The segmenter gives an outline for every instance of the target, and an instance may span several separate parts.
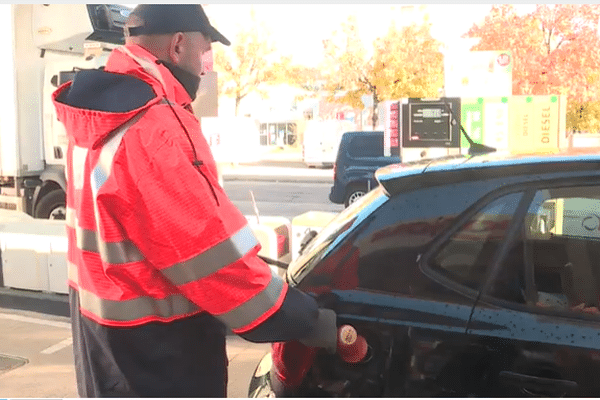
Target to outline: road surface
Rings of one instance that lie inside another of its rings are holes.
[[[344,209],[343,205],[331,203],[328,198],[331,187],[331,183],[315,182],[279,182],[257,181],[225,181],[224,189],[232,201],[244,215],[255,215],[250,191],[252,191],[260,215],[269,216],[282,216],[287,218],[291,221],[294,217],[310,211],[340,212]]]

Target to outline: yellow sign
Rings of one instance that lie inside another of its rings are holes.
[[[509,148],[512,153],[552,153],[558,151],[562,144],[565,133],[565,123],[564,118],[565,114],[566,100],[564,96],[551,95],[547,96],[510,96],[509,119]]]

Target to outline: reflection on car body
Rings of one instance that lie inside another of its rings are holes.
[[[294,363],[305,356],[302,351],[268,355],[251,383],[249,395],[346,396],[600,396],[600,315],[596,314],[600,296],[600,231],[595,219],[600,212],[600,155],[575,155],[567,153],[549,156],[476,156],[389,166],[377,171],[378,187],[345,210],[309,243],[303,254],[288,268],[287,279],[291,284],[315,296],[321,305],[336,310],[339,325],[352,324],[369,345],[369,359],[356,364],[346,363],[337,356],[317,351],[301,384],[286,388],[285,377],[273,371],[292,370]],[[286,345],[277,347],[278,352],[285,351]]]

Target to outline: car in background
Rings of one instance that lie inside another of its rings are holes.
[[[307,244],[300,256],[290,265],[285,276],[289,284],[315,297],[320,306],[336,311],[338,326],[351,326],[356,332],[339,338],[337,354],[305,347],[298,342],[276,343],[258,365],[249,387],[249,397],[293,396],[308,397],[427,397],[438,396],[529,397],[600,397],[600,215],[600,149],[598,154],[575,154],[571,152],[540,156],[459,156],[389,166],[376,171],[378,186],[342,212]],[[341,343],[358,343],[357,337],[364,339],[366,350],[358,359],[341,352]]]
[[[342,136],[334,166],[334,180],[329,197],[330,201],[337,204],[343,204],[347,207],[368,192],[378,184],[375,178],[375,172],[379,167],[401,162],[400,158],[395,156],[384,156],[384,131],[357,131],[355,132],[347,132]]]

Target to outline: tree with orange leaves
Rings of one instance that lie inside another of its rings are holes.
[[[367,95],[372,96],[373,101],[372,112],[372,126],[377,126],[377,107],[380,101],[409,97],[434,97],[439,95],[439,90],[443,85],[443,56],[440,50],[441,43],[433,38],[430,31],[430,24],[426,21],[420,24],[414,24],[397,27],[393,22],[389,27],[386,35],[375,40],[369,49],[364,45],[359,34],[356,16],[350,16],[330,38],[323,41],[325,54],[323,69],[326,80],[325,89],[331,93],[330,99],[335,100],[359,109],[363,109],[362,96]]]
[[[598,33],[598,21],[600,17],[600,4],[538,4],[531,13],[521,14],[511,5],[494,5],[482,24],[476,24],[463,36],[481,39],[471,50],[510,50],[514,56],[513,73],[513,95],[533,95],[564,94],[568,96],[568,107],[567,126],[573,130],[600,130],[600,121],[598,117],[600,108],[600,39]]]

